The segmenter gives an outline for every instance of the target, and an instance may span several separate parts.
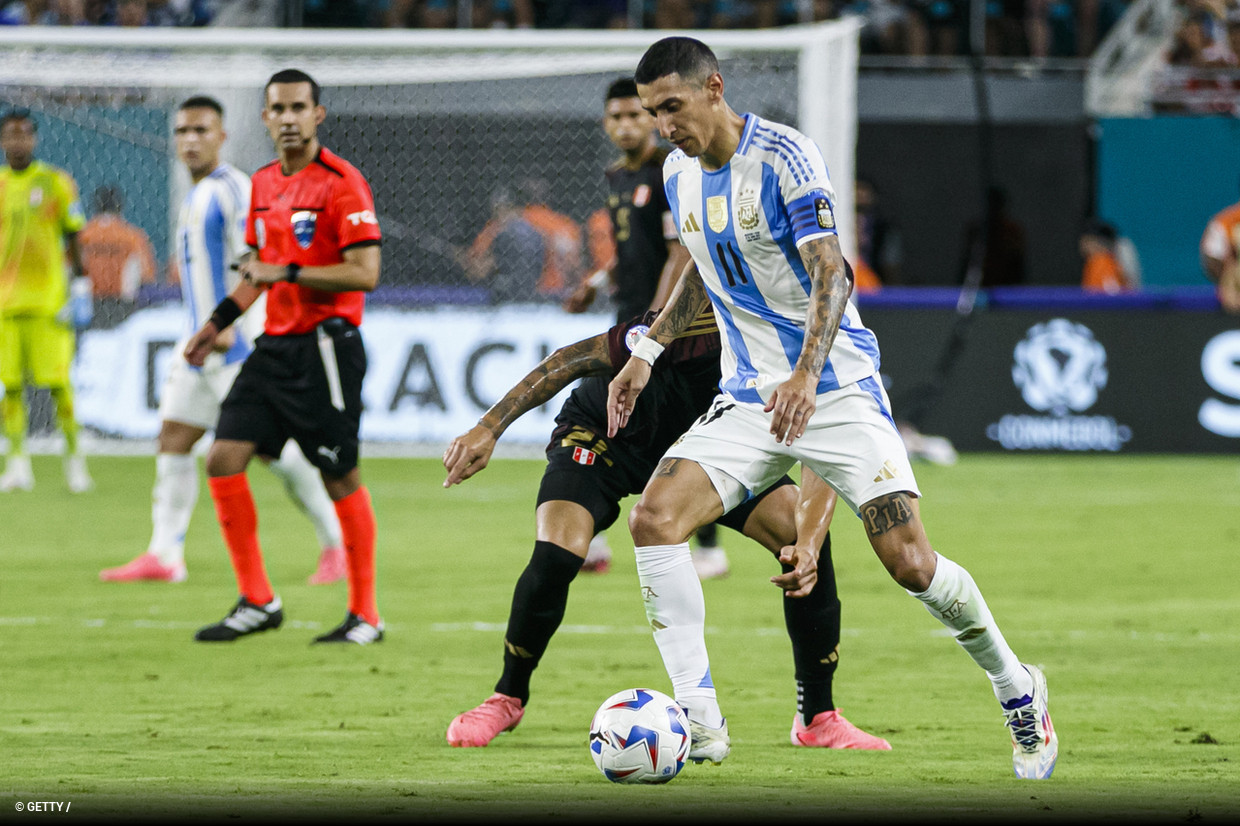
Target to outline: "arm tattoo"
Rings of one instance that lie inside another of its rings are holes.
[[[908,493],[896,492],[885,496],[874,499],[862,506],[860,515],[870,536],[880,536],[896,528],[910,523],[915,518]]]
[[[801,249],[802,261],[810,277],[811,285],[810,305],[807,313],[805,341],[795,369],[803,369],[816,378],[820,376],[843,316],[851,288],[846,275],[837,238],[829,237],[809,241]]]
[[[607,375],[611,370],[606,333],[556,350],[538,365],[487,411],[479,422],[498,438],[514,421],[527,412],[545,403],[576,379],[589,375]]]
[[[709,297],[695,265],[690,262],[671,293],[666,306],[659,315],[648,334],[661,344],[665,345],[685,331],[689,326],[709,305]]]

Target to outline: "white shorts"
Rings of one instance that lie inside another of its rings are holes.
[[[193,368],[183,356],[185,341],[178,344],[163,386],[159,412],[161,420],[178,422],[209,430],[214,429],[218,421],[221,405],[240,369],[242,362],[224,364],[222,354],[209,356],[203,368]]]
[[[770,430],[772,414],[764,412],[762,404],[739,402],[726,393],[716,397],[710,408],[664,456],[689,459],[703,467],[719,495],[726,512],[767,488],[799,461],[814,471],[836,490],[841,500],[856,513],[861,505],[877,497],[902,490],[920,496],[904,443],[895,425],[886,392],[875,376],[822,395],[804,435],[789,445],[776,441]]]

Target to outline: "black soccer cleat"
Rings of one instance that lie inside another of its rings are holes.
[[[202,628],[196,632],[194,640],[208,642],[230,642],[240,637],[259,632],[279,628],[283,620],[282,603],[278,596],[274,597],[270,603],[261,606],[250,602],[243,595],[229,614],[219,622]]]
[[[382,641],[384,637],[384,625],[381,620],[377,626],[371,624],[358,615],[352,613],[348,613],[343,623],[333,630],[314,639],[313,643],[351,643],[361,645]]]

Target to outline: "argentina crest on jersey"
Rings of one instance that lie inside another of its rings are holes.
[[[292,213],[291,219],[294,235],[300,248],[307,249],[311,246],[314,238],[317,216],[315,212],[308,210],[303,210]]]

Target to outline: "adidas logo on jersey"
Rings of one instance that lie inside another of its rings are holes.
[[[682,234],[687,234],[693,232],[700,232],[701,230],[693,213],[690,213],[688,217],[683,224],[681,230]]]

